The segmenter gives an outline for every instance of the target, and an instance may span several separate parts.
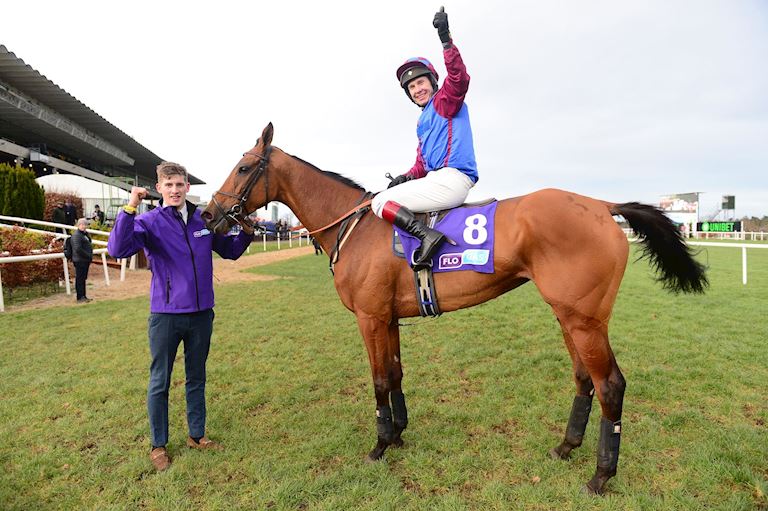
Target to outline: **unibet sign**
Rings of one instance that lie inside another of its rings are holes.
[[[697,230],[700,232],[741,232],[741,222],[737,221],[735,222],[701,222],[697,223]]]

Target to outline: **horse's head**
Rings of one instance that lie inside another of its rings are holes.
[[[229,231],[234,225],[239,224],[248,229],[252,228],[247,218],[248,214],[267,204],[270,199],[269,194],[267,170],[272,147],[273,126],[271,122],[263,129],[261,137],[253,148],[244,154],[218,191],[213,194],[212,199],[202,215],[208,228],[213,232],[223,234]]]

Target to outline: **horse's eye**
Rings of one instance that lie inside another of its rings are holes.
[[[237,170],[241,173],[244,173],[248,171],[249,169],[249,167],[247,166],[242,166]]]

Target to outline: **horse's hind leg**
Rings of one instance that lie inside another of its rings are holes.
[[[602,413],[597,453],[597,467],[593,478],[587,483],[586,488],[591,493],[602,494],[607,481],[616,474],[619,454],[623,400],[625,388],[625,381],[609,345],[606,324],[573,312],[556,311],[564,330],[570,335],[576,352],[590,376],[596,393],[601,405]]]
[[[574,378],[577,392],[574,398],[568,422],[566,428],[564,440],[556,447],[550,450],[550,455],[556,459],[567,459],[571,451],[581,445],[589,418],[594,394],[594,387],[588,371],[580,359],[569,333],[561,326],[565,344],[572,359]]]

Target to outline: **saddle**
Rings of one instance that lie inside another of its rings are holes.
[[[439,307],[432,266],[413,273],[420,315],[424,317],[429,316],[436,317],[442,314]],[[479,208],[495,204],[495,199],[487,199],[482,201],[462,204],[456,208],[417,214],[418,218],[432,229],[451,212],[463,208]],[[454,253],[441,256],[438,271],[448,271],[461,268],[461,262],[465,260],[464,253]],[[392,248],[395,255],[401,258],[406,258],[406,251],[397,229],[393,229],[393,235]],[[469,264],[477,264],[477,260],[473,263],[469,256]],[[489,256],[486,254],[486,263]],[[446,264],[442,265],[445,260]],[[495,205],[493,211],[495,213]]]

